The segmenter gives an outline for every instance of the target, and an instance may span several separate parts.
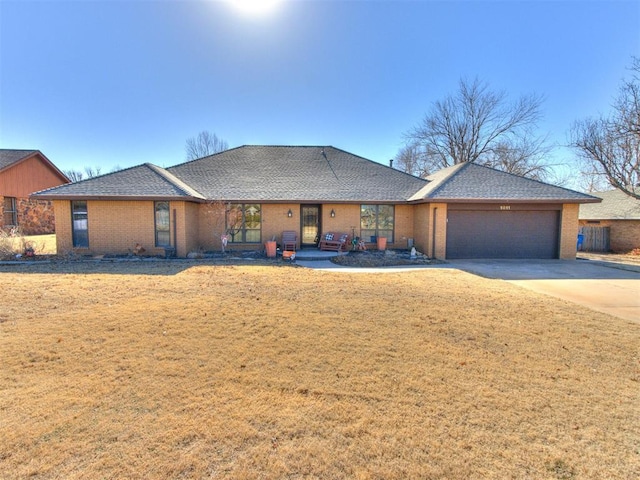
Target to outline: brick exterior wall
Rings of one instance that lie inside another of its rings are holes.
[[[53,203],[45,200],[37,200],[21,197],[15,197],[17,224],[24,235],[31,235],[50,234],[55,233],[55,219]],[[4,225],[4,197],[0,195],[0,229],[7,229],[14,226]]]
[[[559,259],[575,260],[577,251],[578,220],[579,204],[564,204],[561,213],[560,236]]]
[[[281,204],[262,204],[262,241],[260,245],[252,244],[234,244],[227,247],[235,250],[264,248],[263,243],[275,236],[277,242],[281,243],[282,232],[289,230],[295,231],[298,235],[298,241],[300,241],[301,229],[300,204],[288,203]],[[197,217],[199,225],[198,247],[206,251],[221,251],[221,235],[225,230],[224,204],[220,202],[213,202],[200,205]],[[333,231],[359,235],[360,229],[360,204],[324,204],[321,208],[321,233]],[[413,206],[395,205],[395,220],[394,243],[387,244],[389,248],[407,248],[407,238],[413,238]],[[287,217],[290,209],[293,217]],[[335,217],[331,217],[332,209],[335,213]],[[375,248],[370,242],[369,247]]]
[[[440,259],[446,259],[447,209],[447,204],[431,204],[430,207],[429,223],[430,227],[429,234],[429,252],[433,252],[430,254],[433,258]]]
[[[617,253],[627,253],[637,248],[640,248],[640,220],[601,220],[596,223],[589,223],[585,220],[580,220],[579,226],[602,227],[610,227],[610,247],[612,252]]]
[[[73,251],[89,254],[128,254],[138,243],[144,247],[147,255],[164,255],[164,249],[155,247],[154,201],[88,201],[89,249],[74,249],[72,245],[71,210],[70,201],[54,201],[57,230],[58,255]],[[220,235],[224,232],[224,203],[200,204],[181,202],[170,202],[171,244],[177,247],[177,256],[184,257],[193,250],[221,251]],[[394,243],[389,248],[407,248],[409,238],[414,238],[414,244],[419,251],[439,259],[446,259],[447,204],[422,204],[418,205],[396,205]],[[235,244],[228,247],[235,249],[264,249],[264,242],[274,236],[279,243],[284,230],[295,230],[300,236],[300,204],[262,204],[262,241],[258,244]],[[334,231],[360,234],[360,205],[328,204],[322,206],[322,232]],[[560,259],[575,259],[578,224],[578,204],[563,205],[560,235]],[[331,209],[335,211],[335,218],[330,217]],[[177,215],[174,229],[174,209]],[[290,209],[293,217],[287,217]]]
[[[70,201],[54,201],[57,226],[56,236],[57,240],[57,254],[64,255],[71,252],[94,255],[101,254],[129,254],[139,243],[145,250],[145,255],[164,255],[164,248],[155,246],[155,218],[153,201],[89,201],[87,205],[89,248],[73,248]],[[198,230],[198,205],[185,202],[170,202],[170,222],[171,244],[176,246],[176,239],[174,235],[174,210],[176,211],[177,255],[183,257],[190,251],[197,248]],[[189,223],[189,229],[184,228]]]
[[[70,201],[58,200],[53,201],[56,220],[56,239],[57,255],[65,255],[73,250],[72,241],[71,218],[71,205]]]
[[[419,251],[430,256],[431,252],[429,241],[429,214],[430,204],[419,204],[414,206],[414,223],[413,227],[414,237],[414,246]]]
[[[414,224],[415,246],[417,250],[433,258],[442,259],[446,259],[446,239],[447,217],[447,204],[441,203],[434,203],[432,204],[421,204],[414,206]]]

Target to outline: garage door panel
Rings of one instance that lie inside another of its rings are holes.
[[[500,211],[464,210],[456,211],[450,210],[448,214],[447,233],[447,258],[558,258],[559,212],[554,210],[536,211]]]

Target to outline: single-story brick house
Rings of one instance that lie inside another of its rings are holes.
[[[588,195],[473,164],[462,164],[442,170],[427,179],[422,179],[333,147],[311,146],[243,146],[164,169],[148,163],[113,173],[36,193],[35,198],[52,200],[55,204],[58,253],[74,250],[89,254],[130,252],[137,243],[149,254],[163,254],[166,248],[174,249],[181,258],[196,250],[220,250],[222,235],[228,234],[229,249],[255,249],[274,237],[279,242],[283,231],[297,231],[299,247],[314,247],[324,232],[342,232],[357,236],[372,244],[377,236],[386,236],[388,248],[407,248],[412,244],[427,255],[438,258],[575,258],[579,204],[600,201]]]
[[[602,199],[601,203],[581,205],[579,211],[579,222],[580,228],[591,227],[608,229],[610,250],[619,253],[626,253],[640,247],[640,201],[617,189],[592,194]]]
[[[55,232],[55,219],[51,201],[40,198],[29,198],[32,192],[68,183],[70,181],[47,157],[37,150],[0,149],[0,229],[5,230],[20,227],[21,232],[26,235],[49,234]]]

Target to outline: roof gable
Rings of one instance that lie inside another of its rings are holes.
[[[26,150],[4,149],[0,149],[0,171],[20,161],[29,157],[38,151],[36,150]]]
[[[431,183],[410,198],[414,201],[426,200],[448,202],[466,201],[497,202],[502,201],[535,203],[540,202],[573,203],[598,202],[597,198],[589,195],[498,170],[473,163],[463,163],[442,170],[427,178]]]
[[[594,193],[594,195],[602,199],[602,202],[598,204],[585,204],[580,206],[579,215],[579,219],[584,220],[640,220],[640,200],[634,198],[617,189],[613,190]]]
[[[50,199],[86,198],[117,199],[186,199],[201,200],[205,198],[195,190],[164,169],[155,165],[146,163],[142,165],[114,172],[108,174],[45,190],[34,194],[40,197]]]
[[[8,149],[0,149],[0,172],[13,167],[20,163],[29,159],[29,158],[36,157],[45,167],[49,169],[65,183],[70,182],[69,178],[60,170],[43,154],[38,150]]]

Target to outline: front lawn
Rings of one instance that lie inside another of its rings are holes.
[[[0,479],[99,478],[358,478],[363,479],[428,478],[621,478],[640,478],[640,326],[495,280],[484,279],[452,269],[434,269],[397,273],[355,275],[288,267],[198,265],[177,262],[61,263],[0,267],[3,294],[0,305]]]

